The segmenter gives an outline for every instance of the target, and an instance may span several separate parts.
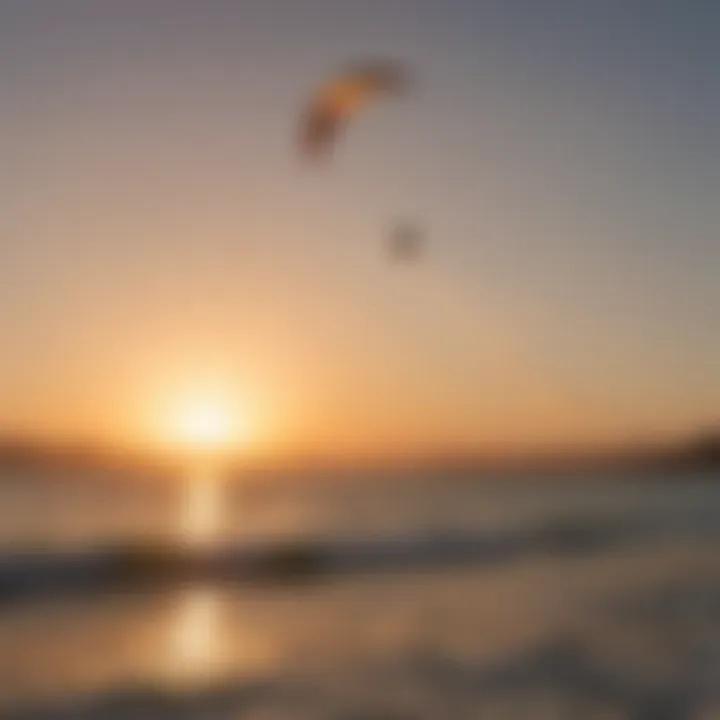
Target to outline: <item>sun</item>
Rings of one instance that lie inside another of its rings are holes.
[[[186,408],[179,418],[179,428],[181,438],[189,444],[212,446],[228,444],[233,438],[233,425],[231,416],[227,409],[210,403],[192,405]]]
[[[170,414],[168,438],[172,443],[190,450],[205,451],[223,451],[248,441],[250,434],[248,417],[226,399],[211,397],[198,397],[188,398],[176,404]]]

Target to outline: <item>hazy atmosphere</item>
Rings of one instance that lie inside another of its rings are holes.
[[[3,158],[0,210],[0,433],[148,444],[160,440],[178,404],[220,398],[256,446],[265,443],[329,452],[430,448],[470,450],[595,443],[689,432],[717,420],[720,405],[719,222],[720,160],[720,9],[713,2],[654,0],[443,0],[202,0],[97,2],[0,2],[0,154]],[[331,164],[317,169],[301,163],[295,145],[299,116],[309,93],[342,63],[373,56],[397,59],[413,70],[413,88],[404,96],[370,110],[347,133]],[[382,245],[394,222],[407,218],[422,228],[428,248],[421,262],[400,269],[384,262]]]
[[[720,0],[0,0],[0,719],[8,720],[720,720]]]

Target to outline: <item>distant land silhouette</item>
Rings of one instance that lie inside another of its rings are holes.
[[[708,432],[701,435],[691,442],[675,457],[670,456],[669,460],[692,465],[705,466],[720,469],[720,430]]]
[[[594,472],[633,470],[652,474],[688,470],[720,470],[720,428],[698,433],[675,442],[650,443],[615,451],[555,452],[490,457],[479,453],[453,453],[407,456],[403,458],[363,460],[293,456],[271,457],[225,463],[231,468],[256,469],[318,470],[331,471],[335,469],[390,469],[433,472],[445,470],[457,473],[535,472],[543,474],[585,471]],[[82,470],[141,471],[160,478],[172,474],[183,465],[182,461],[162,454],[90,443],[46,442],[35,440],[7,438],[0,440],[0,470]]]

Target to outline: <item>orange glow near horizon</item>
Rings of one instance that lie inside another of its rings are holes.
[[[223,408],[215,404],[207,402],[199,402],[187,407],[178,419],[177,428],[178,437],[188,444],[205,447],[216,447],[225,445],[230,442],[233,436],[233,422],[228,412]]]
[[[99,445],[174,458],[291,453],[364,457],[442,452],[524,453],[529,448],[606,446],[646,437],[680,436],[718,424],[720,347],[716,181],[720,158],[714,108],[717,94],[704,91],[714,74],[714,38],[677,29],[677,40],[698,37],[694,45],[666,48],[679,17],[654,13],[657,31],[616,34],[614,22],[595,29],[592,14],[561,18],[542,3],[526,2],[529,22],[517,23],[510,3],[455,3],[452,13],[427,0],[406,32],[407,3],[360,3],[307,0],[287,3],[185,3],[177,22],[138,3],[87,3],[93,12],[39,11],[37,2],[0,3],[2,63],[0,151],[10,184],[4,189],[0,217],[0,439]],[[295,132],[306,99],[342,66],[363,36],[418,76],[416,91],[356,122],[323,172],[315,172],[298,157]],[[427,253],[402,269],[386,261],[388,234],[401,218],[421,228]],[[567,34],[568,22],[590,43],[545,42]],[[477,28],[484,41],[467,44],[467,28]],[[613,62],[619,44],[632,70]],[[667,63],[667,73],[644,59],[657,56]]]
[[[180,394],[174,399],[163,404],[155,413],[155,435],[160,444],[174,449],[202,455],[220,456],[250,444],[255,437],[256,430],[248,405],[229,392],[209,391],[205,390]]]

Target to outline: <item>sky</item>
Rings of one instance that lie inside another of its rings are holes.
[[[199,0],[1,0],[0,22],[0,433],[141,442],[157,434],[162,415],[185,396],[224,397],[255,429],[256,441],[339,452],[419,449],[489,449],[588,443],[685,432],[720,420],[720,42],[720,5],[710,0]],[[348,129],[331,164],[321,169],[304,166],[295,147],[299,117],[314,87],[349,61],[376,56],[394,58],[410,67],[416,80],[412,93],[369,109]],[[387,264],[382,249],[395,222],[408,218],[424,229],[428,255],[413,267]]]

